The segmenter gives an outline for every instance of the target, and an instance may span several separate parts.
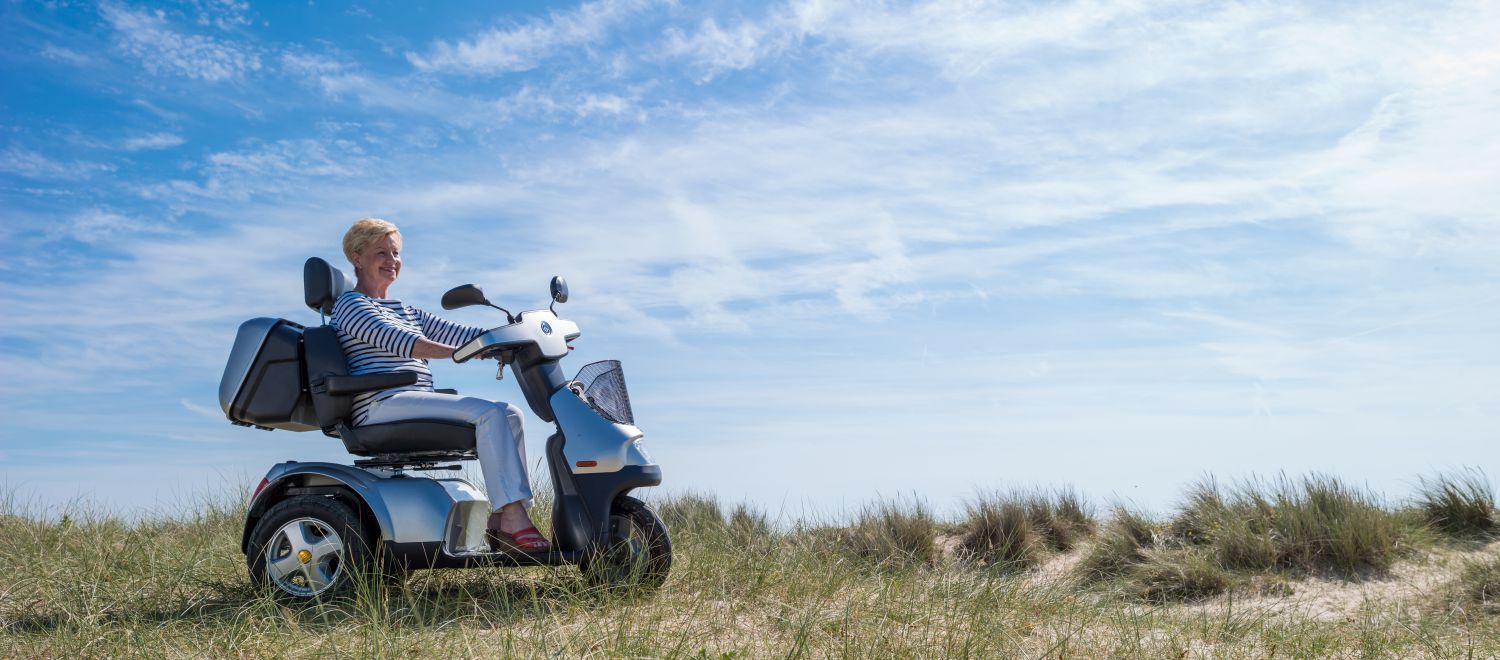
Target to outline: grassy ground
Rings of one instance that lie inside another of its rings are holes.
[[[753,508],[724,508],[710,498],[687,496],[654,503],[672,530],[677,560],[666,586],[654,594],[609,593],[588,589],[573,569],[418,571],[392,587],[372,580],[352,598],[311,606],[287,606],[250,587],[239,548],[242,502],[208,502],[194,514],[133,524],[77,512],[47,520],[0,501],[0,656],[659,656],[705,658],[782,656],[1185,657],[1255,656],[1500,657],[1500,541],[1496,541],[1494,499],[1482,477],[1460,474],[1424,480],[1422,494],[1413,502],[1392,504],[1328,478],[1282,479],[1223,488],[1210,482],[1189,488],[1181,511],[1161,521],[1121,508],[1098,520],[1074,492],[991,493],[976,497],[961,520],[938,520],[915,502],[872,504],[851,524],[835,528],[808,522],[778,530]]]

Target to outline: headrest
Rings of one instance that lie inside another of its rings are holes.
[[[311,257],[304,264],[304,286],[305,302],[309,307],[326,315],[331,314],[335,300],[349,289],[348,280],[342,271],[332,266],[319,257]]]

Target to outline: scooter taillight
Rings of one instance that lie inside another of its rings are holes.
[[[269,478],[263,478],[252,494],[251,501],[255,500],[263,489],[267,486],[269,482]]]

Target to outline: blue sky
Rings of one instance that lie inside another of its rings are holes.
[[[237,324],[254,315],[317,322],[300,301],[300,262],[312,255],[339,260],[338,238],[354,218],[384,216],[404,229],[406,267],[393,293],[431,310],[446,287],[472,281],[511,308],[541,306],[551,274],[567,275],[574,297],[562,310],[584,328],[575,360],[623,359],[640,422],[673,490],[709,491],[786,512],[842,510],[878,497],[916,494],[949,511],[978,490],[1071,484],[1091,495],[1165,508],[1191,479],[1324,470],[1400,497],[1419,475],[1464,466],[1500,468],[1500,9],[1492,3],[772,2],[413,3],[7,2],[0,3],[0,301],[0,483],[19,497],[53,505],[80,497],[128,512],[171,510],[195,494],[254,479],[276,460],[345,460],[336,439],[230,427],[217,409],[216,386]],[[515,400],[514,385],[472,365],[435,364],[440,384]],[[483,311],[459,310],[456,321],[494,324]],[[532,457],[547,433],[530,418]]]

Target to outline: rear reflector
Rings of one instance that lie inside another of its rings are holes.
[[[269,482],[268,478],[263,478],[259,485],[255,489],[252,495],[251,500],[253,501],[268,484]]]
[[[593,467],[597,466],[597,461],[591,460],[587,460],[583,461],[578,461],[574,464],[578,467]]]

